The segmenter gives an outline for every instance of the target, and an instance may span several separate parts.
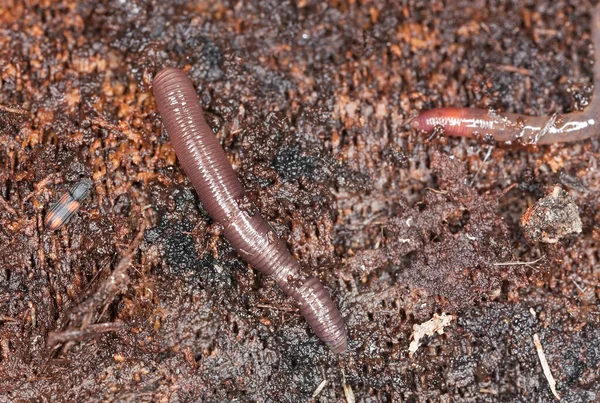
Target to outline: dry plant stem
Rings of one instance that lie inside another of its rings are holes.
[[[97,291],[80,304],[76,309],[76,313],[82,314],[83,318],[81,322],[80,330],[84,329],[101,317],[103,312],[97,314],[97,308],[102,305],[104,306],[103,311],[118,293],[127,287],[130,281],[127,271],[132,258],[136,251],[143,237],[145,229],[145,223],[143,220],[139,230],[135,238],[131,243],[127,250],[109,277],[104,280]]]
[[[69,330],[57,332],[51,332],[48,337],[48,345],[54,345],[59,343],[74,342],[80,341],[91,338],[98,337],[103,334],[109,332],[114,332],[120,330],[124,327],[122,323],[114,322],[107,322],[109,323],[93,324],[88,326],[80,330]]]
[[[423,112],[412,121],[413,128],[427,132],[431,132],[436,126],[442,126],[447,135],[474,138],[481,138],[491,134],[495,141],[525,144],[547,144],[580,141],[597,135],[600,131],[600,3],[592,11],[591,28],[592,41],[595,49],[593,76],[595,84],[592,101],[584,111],[558,115],[534,117],[515,113],[499,114],[489,110],[473,108],[457,108],[451,107],[434,109]]]
[[[4,210],[5,210],[9,213],[14,216],[18,216],[17,212],[10,205],[1,195],[0,197],[0,204]]]
[[[0,105],[0,111],[17,114],[23,115],[27,115],[29,113],[26,111],[21,109],[9,107],[2,105]]]
[[[98,290],[78,305],[75,308],[70,314],[66,315],[63,322],[59,328],[64,328],[69,320],[80,329],[51,332],[48,337],[47,344],[48,349],[40,373],[44,373],[46,370],[54,353],[59,350],[64,343],[71,343],[87,339],[106,332],[117,331],[123,327],[118,323],[113,323],[93,324],[94,321],[101,316],[108,305],[119,291],[125,288],[129,284],[130,278],[127,272],[131,260],[142,240],[145,229],[145,222],[142,221],[138,233],[119,262],[111,275],[103,281]],[[98,315],[97,310],[100,305],[104,305],[103,312]]]
[[[552,374],[549,366],[538,334],[537,333],[533,335],[533,340],[543,371],[544,375],[546,378],[550,387],[552,393],[558,401],[560,397],[556,389],[556,382]]]

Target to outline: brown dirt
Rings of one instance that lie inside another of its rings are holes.
[[[309,401],[320,382],[328,380],[316,401],[344,401],[350,389],[359,401],[549,401],[553,399],[531,337],[538,332],[563,402],[597,401],[600,393],[600,286],[599,139],[535,149],[497,147],[465,139],[425,138],[407,125],[420,110],[445,105],[486,107],[537,115],[583,108],[592,90],[589,1],[428,1],[264,1],[226,2],[103,1],[97,2],[0,0],[0,401]],[[337,300],[348,325],[350,342],[347,354],[334,355],[312,334],[293,303],[267,279],[241,261],[211,222],[179,167],[149,90],[153,75],[164,66],[184,67],[196,86],[208,118],[259,209],[288,244],[306,272],[321,278]],[[583,230],[554,244],[529,243],[520,226],[522,214],[557,184],[577,206]],[[51,202],[81,177],[92,177],[95,187],[76,217],[58,232],[43,229],[43,217]],[[412,359],[407,355],[412,326],[443,312],[458,316],[443,334],[426,338]]]

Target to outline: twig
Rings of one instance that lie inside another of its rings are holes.
[[[479,393],[485,394],[496,395],[498,394],[498,391],[496,389],[492,388],[481,388],[479,391]]]
[[[533,268],[531,265],[535,264],[544,259],[546,257],[544,256],[541,257],[533,261],[525,262],[518,261],[508,262],[502,262],[492,263],[492,265],[497,266],[513,266],[524,265],[529,266]]]
[[[91,119],[92,123],[97,125],[100,127],[113,132],[117,134],[124,135],[129,139],[135,142],[139,142],[141,139],[141,135],[131,129],[127,123],[123,122],[119,122],[119,125],[112,124],[105,119],[101,117],[95,117]]]
[[[0,105],[0,111],[4,111],[5,112],[18,114],[23,115],[28,115],[28,112],[24,110],[16,108],[13,108],[2,105]]]
[[[489,63],[490,66],[496,68],[496,69],[504,72],[508,72],[515,73],[525,76],[530,76],[531,74],[531,70],[510,65],[500,64]]]
[[[98,289],[92,294],[85,297],[82,302],[73,308],[71,313],[65,316],[63,325],[60,327],[63,329],[69,321],[73,327],[78,327],[82,330],[102,316],[109,305],[117,294],[128,286],[130,279],[127,273],[127,269],[135,252],[141,241],[145,230],[145,222],[142,220],[138,233],[111,274],[100,283]],[[97,315],[97,307],[104,306],[100,315]],[[98,275],[104,268],[95,274]]]
[[[0,315],[0,321],[3,322],[17,323],[17,320],[14,318],[4,315]]]
[[[82,304],[86,312],[81,327],[82,329],[94,322],[95,307],[102,303],[106,305],[99,317],[101,317],[118,292],[126,288],[129,283],[130,278],[127,272],[132,257],[140,244],[144,234],[146,222],[142,221],[139,231],[120,261],[112,273],[101,285],[99,290],[87,301]]]
[[[6,339],[0,339],[0,350],[2,359],[6,362],[9,361],[10,357],[10,347],[9,340],[5,338]]]
[[[403,123],[403,125],[407,126],[411,124],[416,118],[418,115],[419,114],[414,114],[414,115],[407,118]]]
[[[39,373],[43,374],[46,370],[54,353],[58,351],[64,342],[72,342],[85,339],[94,335],[94,334],[118,330],[121,326],[116,323],[92,324],[96,319],[95,315],[97,307],[102,304],[106,304],[102,312],[98,317],[102,316],[108,305],[119,291],[127,287],[130,279],[127,273],[127,269],[131,261],[133,255],[141,242],[145,229],[145,222],[142,220],[139,231],[113,272],[100,286],[98,290],[73,309],[71,313],[65,317],[64,324],[70,321],[75,323],[74,328],[79,324],[79,330],[62,331],[54,332],[49,335],[48,344],[49,350]],[[82,315],[84,319],[78,321]]]
[[[559,400],[561,399],[556,390],[556,382],[552,374],[546,359],[538,334],[537,333],[533,335],[533,341],[535,345],[540,362],[545,376],[549,384],[551,390],[556,399]]]
[[[34,191],[33,191],[24,197],[21,202],[21,206],[31,198],[35,196],[41,192],[47,185],[50,181],[59,176],[59,174],[57,173],[53,173],[48,175],[34,185]]]
[[[571,276],[570,278],[571,280],[578,290],[583,294],[585,294],[585,287],[581,287]]]
[[[109,122],[105,119],[104,118],[94,117],[95,118],[91,118],[91,123],[96,125],[102,128],[113,132],[119,134],[123,134],[123,131],[117,126]]]
[[[538,132],[536,134],[534,138],[532,139],[531,144],[536,145],[540,139],[544,137],[555,125],[556,121],[558,117],[559,116],[557,112],[555,112],[546,123],[542,129]]]
[[[317,387],[313,393],[312,396],[313,399],[317,399],[316,398],[322,391],[327,384],[328,383],[327,379],[324,379]]]
[[[517,183],[514,183],[509,186],[501,191],[499,196],[500,198],[504,196],[508,193],[514,188],[517,186]]]
[[[17,212],[10,205],[1,195],[0,197],[0,206],[1,204],[3,208],[12,215],[14,216],[18,216]]]
[[[261,308],[271,309],[276,310],[290,312],[297,313],[299,309],[291,308],[275,307],[275,306],[263,304],[257,304],[256,307]]]
[[[109,323],[94,324],[90,325],[83,329],[77,330],[71,330],[55,332],[50,332],[48,339],[48,345],[52,345],[60,343],[73,342],[85,340],[85,339],[97,337],[108,332],[115,332],[122,329],[125,326],[121,323],[115,322],[107,322]]]
[[[479,174],[482,170],[486,164],[494,148],[493,144],[492,146],[490,146],[483,160],[481,165],[473,177],[469,185],[469,186],[473,186]]]
[[[423,189],[426,190],[433,192],[437,194],[441,194],[445,195],[449,193],[446,191],[439,190],[428,187],[427,187]]]
[[[346,400],[347,403],[355,403],[355,397],[352,389],[351,386],[346,383],[346,380],[345,373],[342,368],[343,385],[343,389]]]
[[[570,279],[573,280],[576,278],[576,280],[588,285],[595,287],[600,287],[600,283],[596,282],[590,280],[584,279],[580,277],[573,274],[573,275],[570,276]]]

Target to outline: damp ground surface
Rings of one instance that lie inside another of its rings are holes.
[[[589,103],[593,84],[588,1],[293,1],[105,1],[93,2],[1,0],[0,13],[0,401],[260,401],[467,402],[548,402],[554,399],[532,338],[537,333],[563,402],[596,402],[600,393],[600,287],[599,138],[573,144],[524,149],[418,133],[409,124],[420,110],[442,106],[467,106],[538,115],[582,109]],[[182,67],[193,81],[209,122],[258,208],[309,274],[321,278],[344,314],[350,340],[347,354],[333,355],[312,333],[293,302],[268,279],[242,262],[212,223],[177,163],[150,93],[152,77],[164,66]],[[65,190],[83,177],[93,179],[92,193],[69,224],[52,233],[43,227],[43,215]],[[413,326],[427,322],[437,314],[456,317],[441,333],[423,337],[414,355],[408,355]],[[544,219],[558,204],[566,213]],[[561,201],[541,202],[556,194]]]

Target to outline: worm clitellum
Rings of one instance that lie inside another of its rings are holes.
[[[345,326],[340,312],[319,280],[304,275],[297,261],[293,258],[285,245],[258,212],[252,213],[245,205],[245,191],[218,140],[206,123],[197,95],[191,82],[183,72],[175,68],[165,68],[157,74],[153,81],[153,91],[158,109],[169,137],[183,169],[195,188],[202,203],[213,220],[223,226],[223,234],[242,258],[264,274],[272,276],[283,291],[299,302],[302,314],[318,337],[322,340],[336,353],[344,352],[347,345]]]
[[[44,220],[46,227],[51,230],[56,230],[68,222],[81,206],[81,203],[89,194],[92,184],[91,180],[86,178],[73,185],[68,191],[64,193],[58,201],[52,205]]]
[[[420,130],[430,132],[437,126],[443,126],[446,135],[468,137],[482,137],[490,134],[496,141],[505,142],[518,142],[524,144],[546,144],[584,140],[598,134],[600,123],[600,4],[593,9],[591,24],[591,34],[595,52],[593,73],[594,83],[593,99],[584,111],[559,115],[535,117],[512,113],[500,114],[488,110],[472,108],[440,108],[422,112],[413,122],[413,127]]]

